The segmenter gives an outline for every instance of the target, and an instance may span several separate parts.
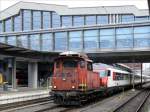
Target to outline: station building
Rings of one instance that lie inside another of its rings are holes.
[[[20,2],[0,12],[0,42],[10,45],[19,47],[38,51],[43,52],[60,52],[69,50],[83,52],[108,51],[115,50],[113,49],[121,50],[144,49],[149,50],[150,46],[150,23],[149,25],[150,18],[149,14],[148,9],[139,9],[135,6],[130,5],[124,6],[110,6],[88,7],[84,7],[70,8],[66,6],[62,5],[47,4],[27,2]],[[23,74],[28,74],[28,84],[29,86],[31,81],[31,84],[33,80],[30,81],[33,77],[29,75],[35,74],[36,81],[38,72],[32,73],[34,69],[37,71],[37,64],[34,63],[30,64],[25,62],[23,67],[20,66],[22,62],[18,62],[18,67],[16,67],[22,71],[29,71]],[[37,87],[38,83],[33,86]]]

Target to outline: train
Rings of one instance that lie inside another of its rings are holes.
[[[51,83],[52,86],[50,94],[54,99],[55,104],[66,105],[81,105],[90,100],[96,99],[98,97],[112,93],[115,91],[120,90],[120,88],[125,88],[131,86],[132,82],[132,77],[133,73],[131,72],[116,68],[111,66],[101,67],[98,66],[93,64],[92,60],[90,60],[86,54],[69,51],[68,52],[64,52],[59,55],[54,61],[54,69],[52,78]],[[135,75],[135,85],[140,83],[141,79],[140,76]],[[146,80],[143,76],[143,82],[146,82]]]

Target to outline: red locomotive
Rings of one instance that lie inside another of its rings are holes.
[[[66,104],[66,105],[70,104],[77,105],[86,100],[87,98],[94,97],[94,95],[92,97],[91,94],[96,94],[97,93],[100,86],[100,80],[99,75],[97,72],[93,72],[92,61],[88,59],[89,58],[85,55],[72,52],[64,52],[66,53],[61,53],[59,57],[55,59],[54,64],[54,72],[52,80],[52,95],[53,93],[55,103],[62,104]]]

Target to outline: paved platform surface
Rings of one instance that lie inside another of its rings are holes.
[[[5,104],[10,103],[23,101],[35,99],[47,97],[49,96],[49,93],[50,89],[42,88],[35,89],[31,88],[24,87],[20,87],[15,90],[4,91],[0,91],[0,104]]]

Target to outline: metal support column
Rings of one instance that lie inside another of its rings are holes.
[[[133,64],[132,68],[133,66],[132,71],[132,91],[135,91],[135,81],[134,83],[135,79],[135,75],[134,64],[134,59],[132,63],[133,63]]]
[[[142,84],[143,84],[142,80],[143,70],[143,64],[141,62],[141,87],[142,89]]]

